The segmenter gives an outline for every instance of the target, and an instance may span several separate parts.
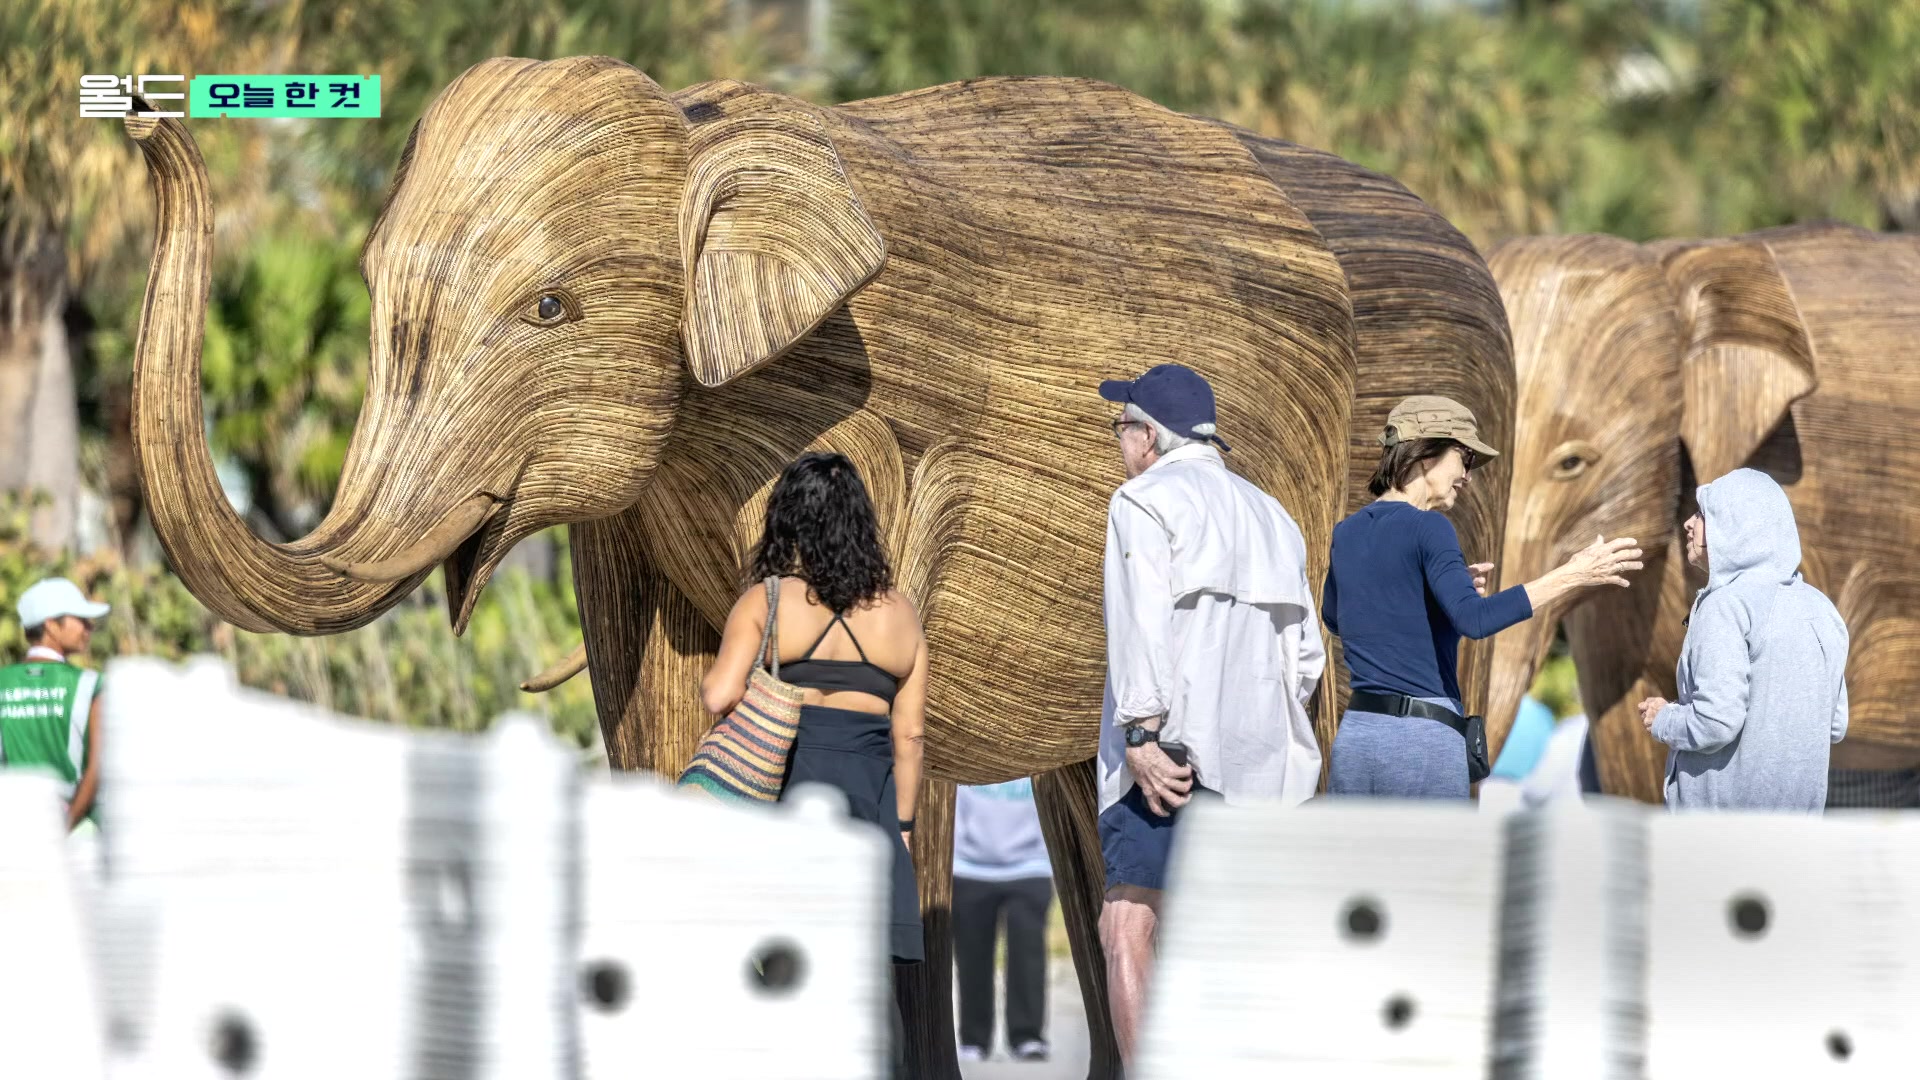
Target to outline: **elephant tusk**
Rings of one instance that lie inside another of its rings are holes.
[[[320,561],[331,570],[357,581],[373,583],[388,583],[404,580],[429,569],[442,561],[479,528],[497,503],[493,496],[481,492],[470,497],[454,508],[412,545],[391,557],[371,562],[352,562],[321,554]]]
[[[572,678],[587,667],[586,645],[582,642],[558,663],[520,683],[520,690],[530,693],[542,693],[553,689]]]

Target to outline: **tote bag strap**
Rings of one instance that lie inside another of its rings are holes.
[[[779,577],[771,576],[765,579],[767,615],[763,636],[756,659],[756,666],[768,668],[773,678],[778,679],[780,664],[778,654],[777,609],[779,594]]]

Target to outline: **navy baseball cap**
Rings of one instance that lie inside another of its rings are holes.
[[[1121,404],[1133,404],[1179,436],[1200,440],[1212,440],[1223,452],[1231,448],[1216,435],[1216,406],[1214,394],[1206,379],[1190,368],[1177,364],[1163,364],[1152,368],[1134,380],[1107,380],[1100,384],[1099,392],[1104,399]]]

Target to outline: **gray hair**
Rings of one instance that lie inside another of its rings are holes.
[[[1128,403],[1123,412],[1124,419],[1143,423],[1149,425],[1153,432],[1156,453],[1163,455],[1175,449],[1203,441],[1174,433],[1141,409],[1137,404]]]

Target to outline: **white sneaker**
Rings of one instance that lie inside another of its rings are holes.
[[[981,1062],[986,1060],[987,1054],[983,1048],[969,1045],[960,1045],[958,1054],[959,1062]]]
[[[1016,1060],[1023,1061],[1041,1062],[1049,1059],[1050,1047],[1046,1042],[1039,1040],[1029,1040],[1021,1044],[1013,1050],[1013,1056]]]

